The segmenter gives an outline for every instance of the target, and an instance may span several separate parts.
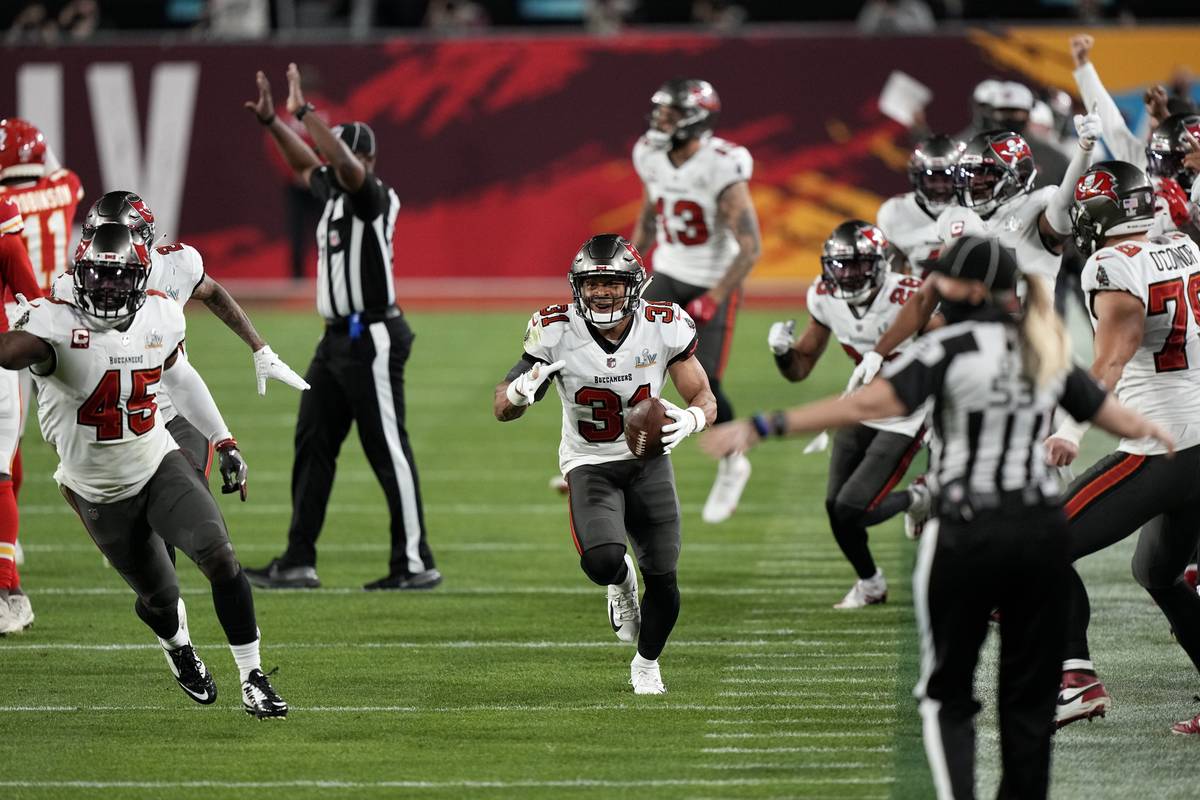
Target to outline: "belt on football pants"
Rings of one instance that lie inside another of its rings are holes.
[[[402,316],[402,311],[397,306],[390,306],[385,309],[379,310],[358,312],[349,316],[326,321],[326,332],[341,333],[353,332],[356,327],[382,322]]]

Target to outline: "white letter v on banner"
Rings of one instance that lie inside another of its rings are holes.
[[[178,223],[186,175],[191,131],[199,78],[199,65],[193,61],[156,64],[152,75],[148,115],[147,135],[148,145],[143,156],[131,65],[127,63],[96,63],[87,68],[86,80],[104,192],[123,188],[141,194],[156,215],[156,236],[172,241],[178,236]]]

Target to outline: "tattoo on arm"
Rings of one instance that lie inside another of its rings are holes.
[[[248,316],[222,285],[206,278],[202,284],[209,292],[201,298],[211,312],[236,334],[254,351],[261,349],[266,343],[259,334]],[[211,282],[211,287],[206,286]]]

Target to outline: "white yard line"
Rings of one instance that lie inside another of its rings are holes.
[[[770,725],[774,726],[789,725],[823,725],[836,726],[840,729],[846,727],[843,720],[828,720],[822,719],[818,720],[792,717],[779,719],[762,719],[758,718],[750,719],[709,719],[705,722],[710,725]],[[881,717],[875,716],[872,721],[881,726],[893,724],[897,721],[890,717]],[[832,735],[841,736],[856,736],[861,734],[852,732],[839,732]]]
[[[751,754],[786,753],[893,753],[893,747],[885,745],[867,747],[847,746],[798,746],[776,747],[718,747],[702,748],[701,752],[708,754]]]
[[[778,710],[790,710],[794,711],[829,708],[828,706],[801,704],[754,704],[750,705],[672,704],[655,699],[644,703],[589,704],[585,705],[481,704],[454,706],[321,706],[309,707],[290,705],[291,715],[311,713],[331,714],[346,713],[412,714],[489,713],[572,713],[592,711],[657,711],[758,712]],[[0,713],[47,714],[96,713],[107,712],[125,713],[132,712],[235,713],[236,708],[228,706],[175,705],[44,705],[40,706],[18,705],[0,706]]]
[[[327,789],[377,790],[384,788],[442,790],[453,789],[582,788],[726,787],[739,787],[808,784],[864,784],[871,785],[893,783],[893,778],[876,778],[781,777],[777,778],[748,778],[718,779],[687,778],[644,780],[593,780],[589,779],[557,780],[420,781],[416,780],[387,781],[304,780],[282,781],[113,781],[91,780],[30,781],[11,780],[0,781],[0,788],[27,789],[300,789],[308,788]]]
[[[586,595],[603,596],[603,590],[585,584],[562,586],[486,586],[449,588],[441,587],[429,593],[430,597],[449,595]],[[689,587],[686,593],[690,596],[797,596],[820,593],[820,589],[809,587],[796,587],[785,589],[761,589],[753,587]],[[81,596],[127,596],[132,594],[127,587],[115,584],[111,586],[77,587],[45,587],[36,590],[36,595]],[[299,594],[326,597],[345,595],[365,596],[365,591],[358,587],[325,587],[317,589],[260,589],[258,595]],[[210,595],[212,590],[207,587],[190,587],[181,589],[181,593],[187,595]]]
[[[724,684],[747,685],[807,684],[880,684],[880,679],[843,676],[824,676],[822,677],[785,677],[763,678],[744,678],[738,677],[723,678],[719,681]]]
[[[629,649],[629,645],[616,641],[519,641],[497,640],[455,640],[421,642],[399,641],[337,642],[264,642],[264,647],[269,650],[304,649],[308,650],[435,649],[587,649],[594,648],[611,649],[618,648]],[[89,643],[51,642],[19,643],[6,640],[0,644],[0,651],[89,651],[93,652],[159,650],[160,645],[152,643]],[[759,646],[767,643],[759,641],[728,641],[682,640],[671,642],[672,648],[709,648]],[[223,642],[195,643],[199,650],[224,648]]]

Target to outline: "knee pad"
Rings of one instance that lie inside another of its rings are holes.
[[[201,555],[197,562],[200,569],[210,582],[218,582],[225,581],[235,578],[241,568],[231,544],[227,541]]]
[[[616,583],[624,566],[625,546],[613,543],[608,543],[595,546],[583,552],[580,558],[581,567],[585,573],[594,583],[606,586]]]

